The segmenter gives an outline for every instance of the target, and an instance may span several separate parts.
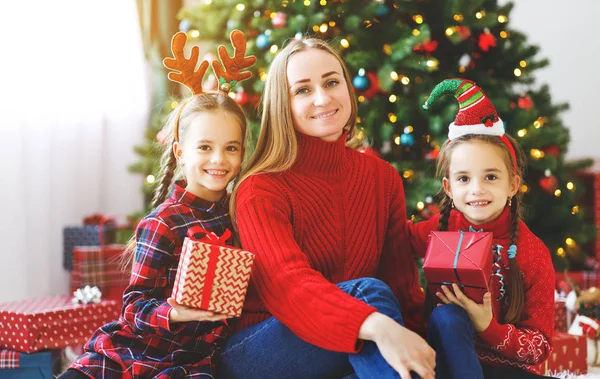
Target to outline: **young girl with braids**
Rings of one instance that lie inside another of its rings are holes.
[[[243,156],[246,131],[246,120],[242,109],[226,92],[232,80],[244,80],[250,73],[239,73],[238,69],[246,68],[254,64],[254,57],[245,57],[245,38],[241,32],[235,30],[230,38],[236,48],[234,59],[235,67],[227,65],[224,72],[216,61],[212,64],[220,81],[222,91],[202,93],[201,82],[208,65],[208,61],[203,61],[198,72],[194,72],[198,56],[198,47],[193,47],[191,59],[187,60],[182,52],[187,39],[184,32],[173,37],[172,49],[176,59],[165,58],[165,66],[182,73],[170,73],[169,78],[187,85],[195,95],[183,102],[172,114],[167,123],[170,130],[162,160],[160,180],[153,203],[154,210],[139,223],[130,253],[133,263],[130,283],[124,294],[124,305],[120,319],[99,329],[86,344],[85,351],[60,378],[215,378],[214,360],[220,344],[229,330],[223,315],[179,305],[170,297],[176,276],[182,245],[189,228],[199,226],[206,231],[221,235],[228,229],[232,230],[229,214],[229,197],[226,188],[239,172]],[[221,45],[219,52],[222,62],[229,62],[225,48]],[[179,171],[184,178],[171,183]]]
[[[436,378],[524,378],[539,377],[540,370],[538,366],[548,358],[551,351],[554,326],[554,271],[548,249],[528,228],[521,219],[521,193],[520,188],[525,162],[524,154],[516,141],[505,133],[503,124],[491,102],[473,82],[462,79],[449,79],[438,84],[425,104],[425,110],[440,96],[450,94],[456,97],[461,107],[455,121],[450,126],[449,139],[438,157],[438,172],[443,184],[440,215],[411,226],[412,242],[418,252],[425,253],[430,230],[492,232],[495,244],[493,273],[489,292],[484,295],[483,304],[479,304],[466,297],[457,285],[443,286],[441,292],[435,293],[442,303],[433,310],[429,320],[428,341],[436,351]]]

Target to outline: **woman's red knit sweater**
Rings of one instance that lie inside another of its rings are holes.
[[[358,338],[359,330],[366,317],[375,311],[373,307],[344,293],[334,284],[362,277],[376,277],[388,284],[398,299],[406,325],[414,330],[420,327],[424,295],[418,284],[418,276],[414,258],[409,247],[403,186],[397,171],[385,161],[345,147],[345,133],[337,142],[328,142],[298,133],[299,154],[292,168],[284,172],[254,175],[242,183],[236,198],[236,220],[243,248],[256,254],[252,277],[238,329],[253,325],[274,316],[305,341],[325,349],[355,353],[360,345]]]

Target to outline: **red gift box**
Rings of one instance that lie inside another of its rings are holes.
[[[113,244],[105,246],[78,246],[73,249],[73,269],[71,275],[71,291],[74,291],[87,285],[92,286],[97,286],[102,292],[102,299],[116,300],[122,304],[122,300],[123,292],[128,285],[130,273],[123,268],[121,264],[121,258],[126,246]]]
[[[254,257],[252,253],[228,246],[222,246],[230,234],[228,230],[220,238],[211,233],[206,233],[206,238],[202,240],[197,240],[190,238],[194,232],[194,228],[190,228],[183,244],[178,268],[173,289],[172,297],[180,304],[196,308],[208,310],[233,317],[238,317],[241,313],[251,272]]]
[[[568,371],[577,375],[583,374],[587,374],[587,344],[586,337],[572,335],[556,331],[553,337],[553,349],[551,355],[545,363],[540,365],[541,371],[546,373],[551,372],[556,373],[564,371]],[[547,368],[544,371],[543,367]]]
[[[557,331],[566,333],[569,327],[567,310],[564,301],[555,301],[554,306],[554,318],[555,330]]]
[[[120,306],[115,300],[104,300],[97,304],[91,303],[85,305],[79,304],[73,304],[71,296],[54,296],[50,297],[0,304],[0,348],[30,353],[46,349],[57,349],[86,342],[96,329],[119,318]]]
[[[441,292],[441,285],[451,286],[452,283],[457,283],[465,295],[477,303],[482,303],[484,294],[488,291],[493,261],[493,234],[488,232],[436,232],[431,232],[430,239],[423,266],[423,270],[428,282],[428,288],[433,299],[437,299],[436,292]]]

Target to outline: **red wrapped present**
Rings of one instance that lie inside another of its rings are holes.
[[[432,297],[437,300],[436,292],[441,292],[441,285],[451,286],[452,283],[457,283],[466,296],[478,303],[483,303],[483,296],[488,290],[492,270],[493,256],[493,238],[492,233],[484,232],[436,232],[431,233],[430,239],[423,266],[423,270],[428,282],[428,288]]]
[[[68,270],[72,270],[73,266],[73,249],[77,246],[99,246],[115,242],[115,221],[111,218],[99,215],[91,215],[83,219],[84,226],[71,226],[63,228],[63,267]]]
[[[172,297],[180,304],[196,308],[209,310],[217,313],[236,317],[240,315],[245,297],[253,263],[254,257],[252,253],[224,245],[230,234],[228,230],[220,238],[199,228],[190,228],[183,244],[177,273],[173,290]],[[205,233],[206,237],[201,240],[197,240],[192,237],[194,233]]]
[[[87,285],[92,286],[97,286],[102,292],[102,298],[114,300],[121,302],[123,293],[128,284],[130,275],[129,271],[124,268],[121,262],[122,255],[126,247],[125,245],[109,245],[105,246],[79,246],[74,248],[73,253],[73,269],[71,273],[71,291],[74,291]]]
[[[559,373],[565,371],[578,375],[587,373],[588,366],[586,361],[587,353],[587,344],[586,337],[572,335],[556,331],[553,337],[553,349],[551,354],[547,361],[539,366],[542,373]]]
[[[569,327],[568,320],[568,315],[567,310],[565,305],[565,301],[555,301],[554,306],[554,318],[555,330],[561,332],[566,333]]]
[[[73,304],[71,296],[54,296],[44,298],[0,304],[0,347],[12,350],[29,353],[47,349],[57,349],[76,344],[84,343],[100,326],[118,319],[120,310],[118,302],[111,300],[104,300],[99,303],[79,304]]]

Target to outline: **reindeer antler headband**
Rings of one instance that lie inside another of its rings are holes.
[[[168,78],[172,81],[183,84],[191,90],[194,96],[204,93],[202,87],[202,82],[209,65],[208,60],[203,60],[196,70],[200,51],[198,46],[192,46],[190,59],[185,58],[184,48],[187,41],[187,35],[183,32],[178,32],[172,37],[171,48],[174,58],[168,57],[163,60],[163,65],[174,72],[168,72]],[[241,71],[249,68],[257,61],[254,56],[245,57],[246,49],[246,37],[240,30],[233,30],[229,36],[234,49],[234,56],[230,58],[224,45],[218,46],[218,53],[221,63],[216,60],[211,62],[214,73],[219,82],[219,89],[227,93],[238,83],[251,77],[251,71]],[[189,97],[179,109],[174,130],[174,140],[178,141],[179,120],[184,106],[194,97]]]

